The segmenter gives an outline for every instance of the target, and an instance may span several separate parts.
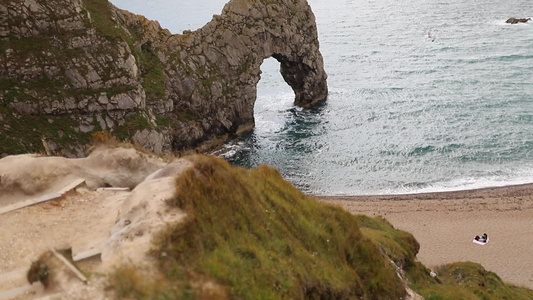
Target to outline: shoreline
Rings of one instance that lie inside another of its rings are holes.
[[[332,196],[311,195],[317,200],[339,206],[354,214],[363,214],[371,216],[381,216],[388,220],[396,228],[411,232],[421,245],[417,258],[429,268],[434,268],[444,264],[461,261],[470,261],[479,263],[488,270],[496,273],[506,282],[533,289],[533,258],[530,253],[533,248],[533,183],[483,188],[468,190],[411,194],[382,195]],[[490,239],[489,243],[483,246],[472,243],[473,237],[487,232]]]
[[[415,198],[426,198],[431,199],[441,195],[445,194],[446,198],[454,198],[454,194],[472,194],[490,192],[501,190],[514,190],[533,189],[533,182],[528,183],[509,184],[492,186],[473,188],[469,189],[447,190],[442,191],[420,192],[392,193],[394,194],[367,194],[345,195],[332,195],[310,194],[308,195],[315,198],[344,198],[361,201],[354,198],[383,198],[383,200],[390,200],[386,197],[401,198],[403,199],[391,199],[394,200],[411,200],[415,195]]]

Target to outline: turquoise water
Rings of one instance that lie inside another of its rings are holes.
[[[264,163],[277,167],[288,180],[309,193],[333,195],[350,194],[387,194],[453,190],[533,182],[533,23],[511,25],[504,23],[508,17],[533,17],[533,4],[530,0],[502,1],[417,0],[405,1],[387,1],[311,0],[311,4],[317,20],[321,50],[324,58],[330,92],[326,103],[308,111],[293,106],[293,93],[279,75],[277,62],[273,59],[265,60],[255,108],[256,128],[254,132],[228,144],[226,158],[236,164],[249,167]],[[179,22],[180,16],[175,14],[165,24],[165,10],[152,17],[144,6],[138,12],[159,20],[174,32],[197,28],[221,11],[224,1],[206,1]],[[175,1],[161,0],[153,6]]]

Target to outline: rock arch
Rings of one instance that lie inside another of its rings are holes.
[[[115,7],[106,0],[50,0],[42,5],[34,1],[9,1],[0,3],[0,14],[7,22],[0,22],[0,54],[0,86],[0,154],[48,151],[68,156],[83,156],[95,135],[102,137],[113,135],[122,140],[130,140],[156,152],[195,149],[204,150],[252,128],[254,124],[253,109],[263,60],[272,56],[280,62],[282,76],[295,92],[295,104],[307,108],[326,99],[327,93],[326,75],[319,47],[315,18],[306,0],[232,0],[226,4],[222,12],[200,29],[173,35],[155,22]]]
[[[179,119],[181,114],[193,114],[187,126],[181,126],[184,130],[189,127],[201,129],[195,134],[189,136],[178,128],[173,140],[174,147],[179,149],[183,145],[200,143],[204,140],[209,140],[214,136],[233,135],[252,129],[254,125],[253,112],[260,75],[260,67],[264,59],[272,57],[280,62],[280,70],[283,77],[295,93],[295,105],[308,108],[326,99],[328,91],[322,56],[320,52],[315,18],[306,0],[233,0],[226,4],[221,15],[215,15],[213,19],[201,29],[173,36],[165,44],[174,55],[167,60],[167,73],[178,75],[169,78],[168,86],[174,103],[175,112],[174,117]],[[194,120],[196,113],[199,120]]]

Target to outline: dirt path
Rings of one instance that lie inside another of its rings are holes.
[[[109,236],[109,232],[116,221],[117,213],[119,208],[129,192],[106,191],[92,192],[82,188],[75,192],[71,192],[58,199],[23,208],[0,215],[0,222],[2,229],[0,233],[0,274],[11,273],[13,278],[0,281],[0,290],[12,288],[21,284],[19,271],[24,271],[28,269],[32,261],[36,260],[41,254],[50,248],[61,249],[71,248],[74,255],[91,249],[91,247],[100,247]]]

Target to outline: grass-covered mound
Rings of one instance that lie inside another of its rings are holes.
[[[504,283],[495,273],[485,270],[481,265],[470,262],[459,262],[443,266],[436,270],[441,282],[440,284],[415,284],[418,292],[425,297],[426,300],[453,300],[457,299],[474,300],[500,300],[505,299],[509,300],[528,299],[533,299],[533,290],[518,287]]]
[[[363,235],[369,238],[380,247],[381,251],[388,256],[401,271],[403,276],[411,283],[416,282],[425,285],[438,283],[437,280],[430,276],[430,270],[416,260],[416,255],[421,247],[412,234],[404,231],[395,229],[387,220],[381,217],[373,218],[363,215],[356,216]]]
[[[202,156],[190,157],[196,167],[177,178],[177,196],[169,203],[184,209],[189,215],[186,221],[169,230],[161,242],[161,252],[166,255],[162,262],[162,268],[169,279],[197,294],[202,292],[194,288],[196,281],[214,280],[223,287],[229,297],[247,299],[353,299],[399,299],[405,295],[405,289],[391,262],[381,254],[379,248],[362,234],[357,221],[351,214],[339,208],[317,202],[299,191],[283,179],[277,170],[264,166],[251,170],[232,167],[223,160]]]
[[[184,209],[189,214],[185,221],[168,228],[156,242],[154,254],[160,259],[162,278],[148,280],[137,273],[134,266],[126,267],[115,272],[113,283],[119,297],[142,299],[406,299],[405,283],[399,277],[398,272],[406,279],[410,287],[427,299],[533,299],[533,291],[504,284],[496,274],[484,270],[480,265],[469,263],[450,264],[437,270],[438,277],[430,277],[430,270],[415,259],[420,245],[411,234],[394,228],[389,222],[380,217],[354,216],[339,208],[318,202],[302,193],[283,179],[277,170],[264,166],[251,170],[233,167],[223,160],[202,156],[188,157],[196,166],[176,178],[176,196],[167,204]]]

